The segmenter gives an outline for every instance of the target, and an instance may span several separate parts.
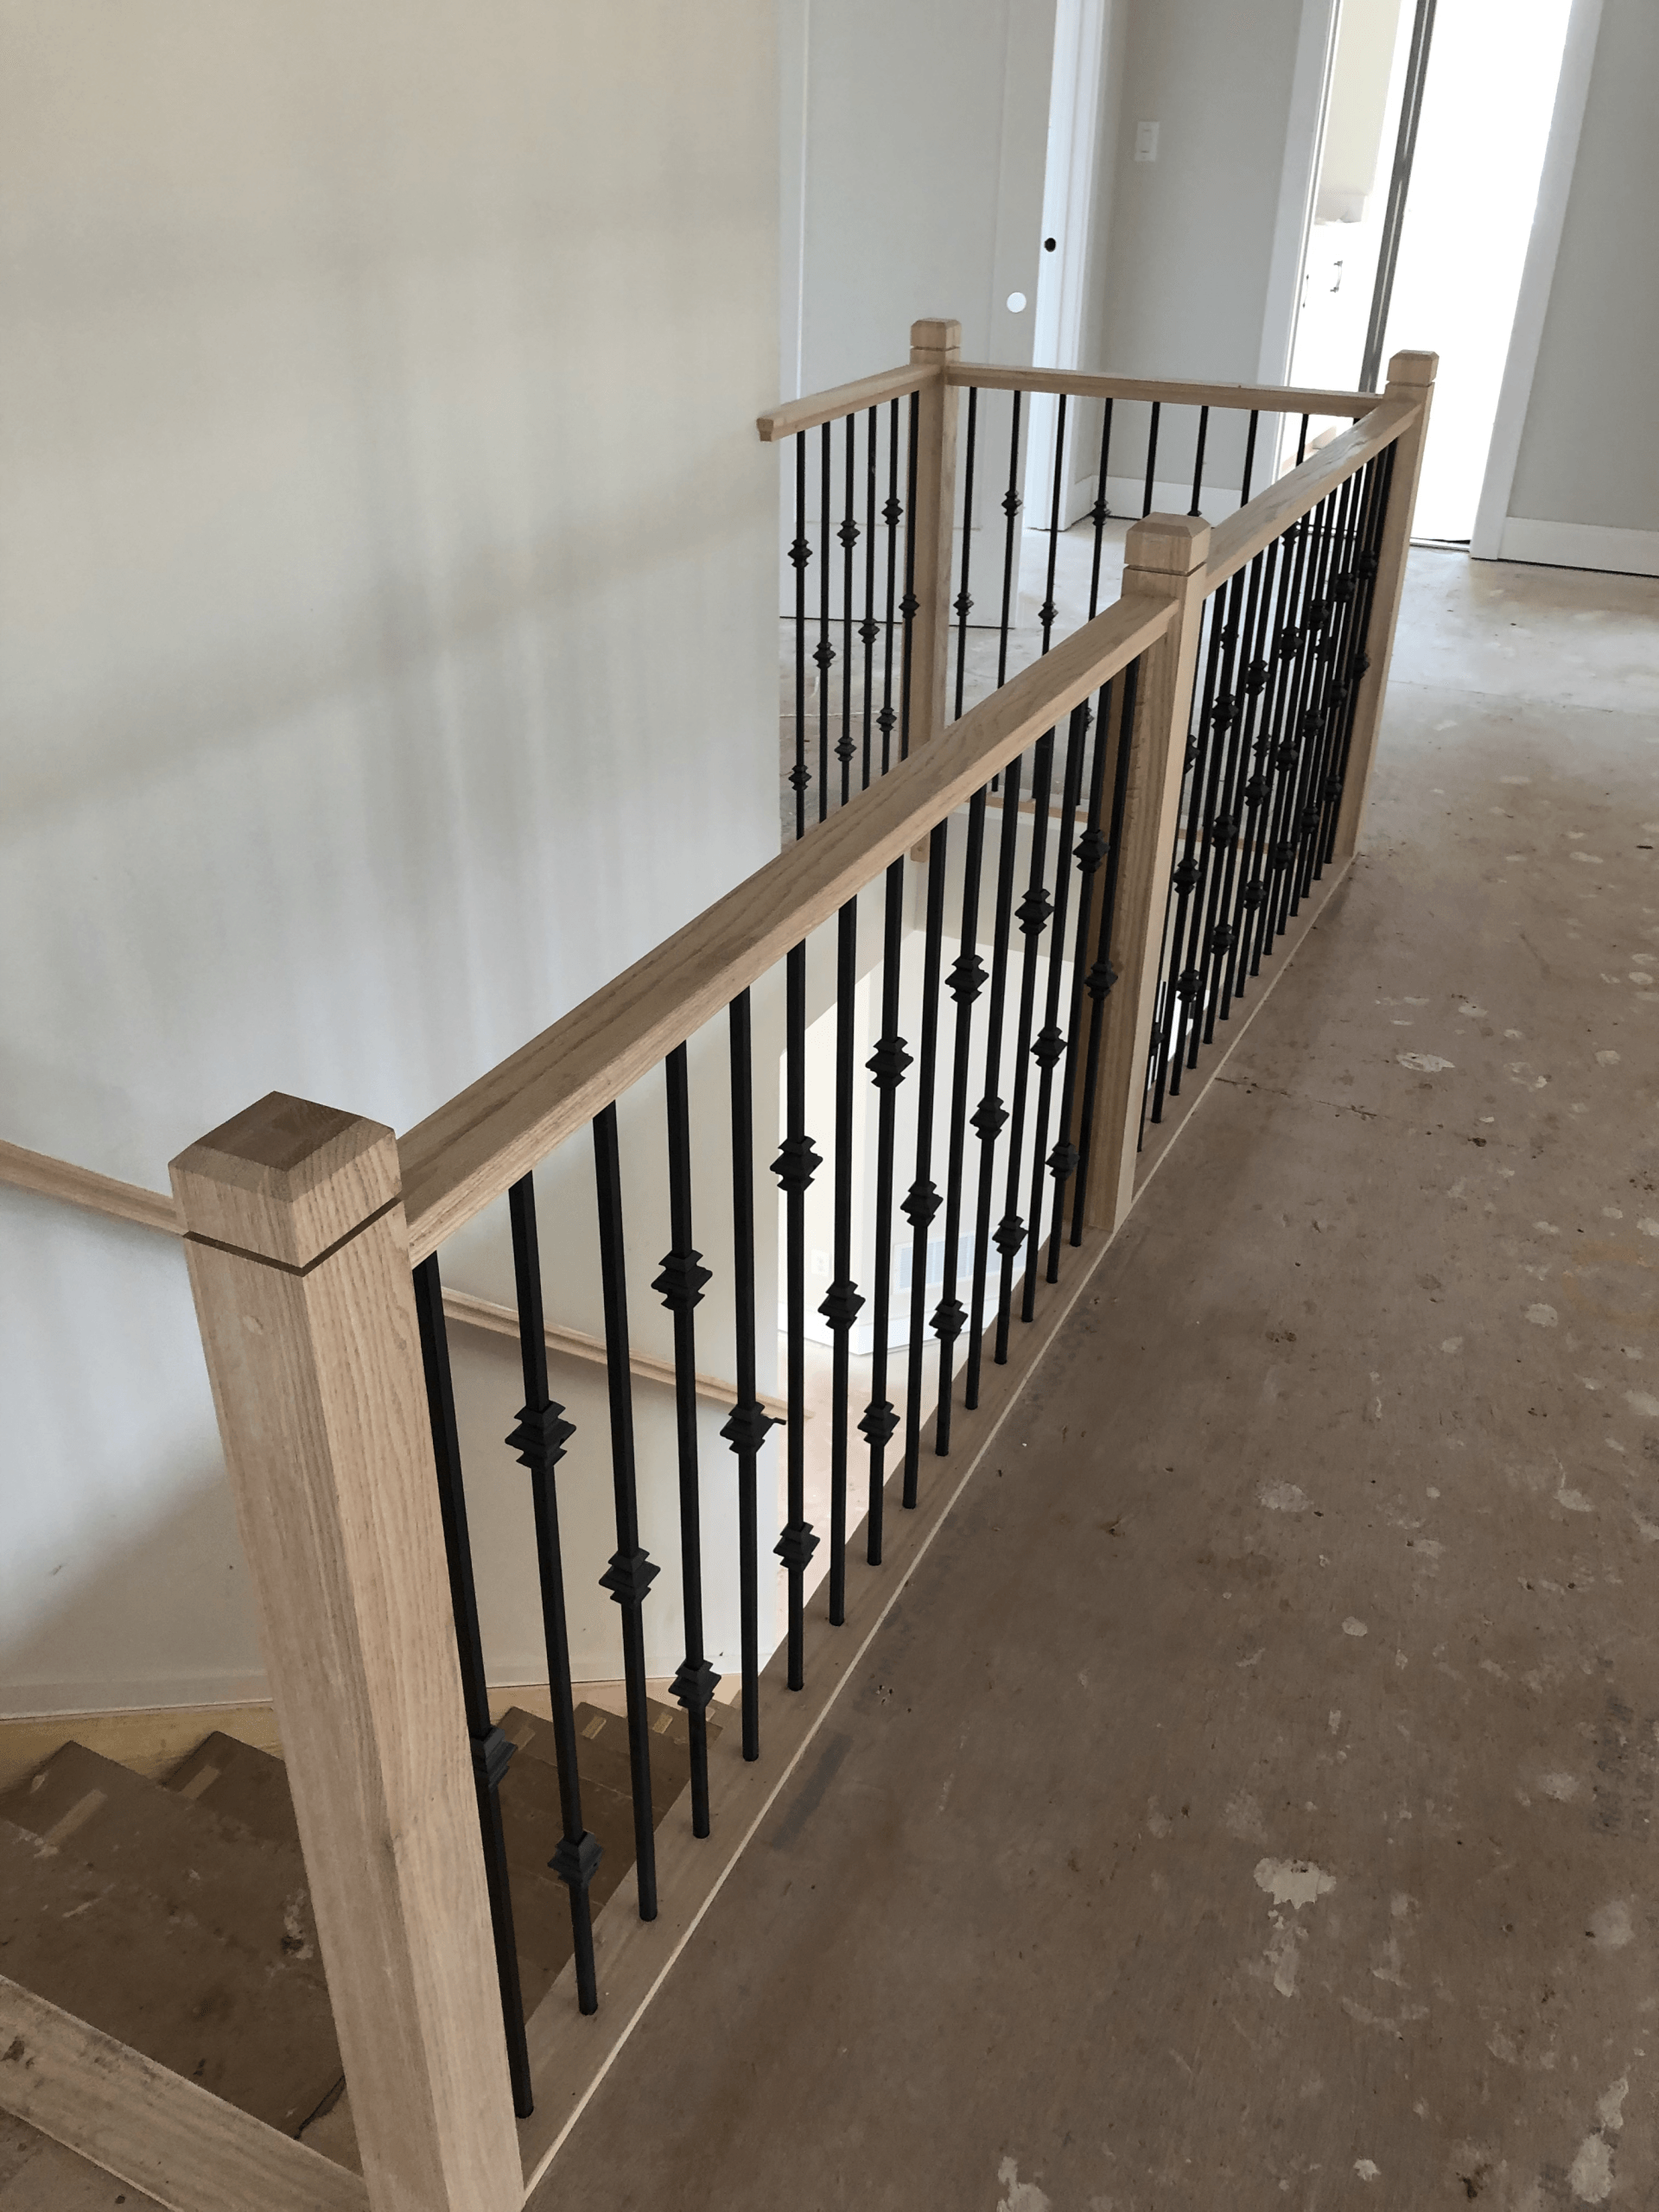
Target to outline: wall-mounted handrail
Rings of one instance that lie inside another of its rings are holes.
[[[399,1141],[411,1258],[417,1262],[652,1069],[970,797],[1033,741],[1164,634],[1173,619],[1170,607],[1129,599],[1110,607],[976,707],[944,733],[727,894],[683,929],[407,1133]]]

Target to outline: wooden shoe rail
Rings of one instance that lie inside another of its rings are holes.
[[[350,1112],[274,1093],[194,1144],[172,1164],[173,1189],[256,1605],[360,2162],[360,2178],[18,1989],[0,1983],[0,2102],[180,2212],[243,2205],[368,2206],[372,2212],[510,2212],[524,2203],[817,1728],[1135,1197],[1149,1069],[1186,1052],[1164,1017],[1185,975],[1169,949],[1184,846],[1234,851],[1226,791],[1255,771],[1285,854],[1274,915],[1310,912],[1353,854],[1381,711],[1435,363],[1399,354],[1382,396],[1137,385],[1136,403],[1356,419],[1211,528],[1201,513],[1146,514],[1126,531],[1121,593],[952,721],[949,715],[957,393],[1007,388],[1112,399],[1123,380],[963,368],[953,323],[928,323],[906,368],[766,417],[762,435],[793,436],[910,398],[909,499],[894,569],[907,583],[908,741],[904,755],[665,943],[404,1135]],[[544,1843],[570,1909],[569,1962],[524,2017],[498,1801],[514,1741],[487,1713],[440,1262],[506,1198],[525,1396],[508,1440],[534,1495],[557,1786]],[[568,1637],[560,1462],[586,1450],[610,1475],[616,1543],[606,1572],[627,1677],[633,1875],[593,1910],[600,1847],[582,1799]],[[603,1325],[608,1414],[579,1434],[549,1391],[541,1252],[555,1269],[588,1268]],[[828,1529],[809,1522],[804,1466],[807,1192],[830,1192]],[[657,1823],[643,1625],[658,1573],[678,1593],[684,1653],[672,1690],[683,1713],[691,1785]],[[639,1260],[663,1240],[654,1294],[673,1319],[676,1442],[665,1485],[649,1491],[634,1408]],[[730,1509],[743,1613],[738,1704],[715,1733],[702,1601]],[[780,1218],[785,1389],[761,1395],[756,1249]],[[706,1371],[734,1377],[718,1464],[697,1403]],[[867,1306],[876,1315],[862,1414],[853,1398],[851,1336]],[[809,1073],[808,1008],[827,1023],[833,1076]],[[785,1602],[778,1649],[765,1606],[777,1554]],[[874,1140],[862,1166],[853,1142],[861,1084]],[[1252,721],[1217,712],[1224,685],[1255,702]],[[827,1540],[829,1572],[811,1588],[808,1562]]]

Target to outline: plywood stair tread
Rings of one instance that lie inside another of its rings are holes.
[[[165,1789],[221,1817],[235,1821],[255,1835],[300,1852],[300,1840],[284,1766],[279,1757],[215,1731],[175,1766],[165,1780]]]

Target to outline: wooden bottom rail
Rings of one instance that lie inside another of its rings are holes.
[[[0,2107],[174,2212],[369,2212],[367,2190],[359,2177],[4,1978],[0,1976]]]

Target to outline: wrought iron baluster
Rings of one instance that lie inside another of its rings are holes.
[[[875,613],[877,533],[877,454],[879,410],[873,406],[868,410],[867,427],[867,474],[864,615],[858,632],[863,646],[862,699],[861,788],[868,789],[871,781],[873,759],[874,648],[881,629]]]
[[[751,1763],[759,1758],[759,1619],[758,1454],[773,1422],[760,1403],[756,1385],[752,1017],[750,995],[746,988],[728,1007],[734,1241],[734,1300],[737,1402],[721,1433],[738,1458],[740,1612],[743,1758]]]
[[[1143,518],[1152,512],[1155,489],[1155,466],[1162,403],[1155,401],[1151,404],[1150,410],[1142,515]]]
[[[1162,1004],[1153,1032],[1151,1122],[1160,1123],[1166,1095],[1179,1089],[1186,1009],[1201,984],[1196,974],[1184,959],[1190,909],[1202,875],[1199,846],[1211,733],[1211,710],[1221,636],[1210,604],[1203,615],[1208,639],[1200,697],[1192,702],[1183,773],[1184,846],[1169,880],[1173,916],[1166,928]]]
[[[1288,620],[1274,644],[1278,671],[1275,723],[1278,738],[1274,757],[1278,774],[1273,804],[1271,841],[1268,852],[1268,893],[1259,943],[1263,953],[1270,952],[1284,926],[1287,887],[1295,852],[1293,832],[1305,734],[1300,722],[1303,692],[1305,617],[1318,552],[1316,512],[1303,516],[1294,526],[1294,571]]]
[[[1202,690],[1193,702],[1197,725],[1197,751],[1188,786],[1188,829],[1185,864],[1176,886],[1179,894],[1171,956],[1173,984],[1171,1007],[1173,1041],[1160,1064],[1159,1090],[1151,1118],[1160,1120],[1166,1078],[1168,1096],[1179,1095],[1190,1044],[1202,1028],[1205,979],[1200,957],[1212,853],[1218,779],[1224,747],[1224,732],[1216,721],[1217,687],[1224,629],[1220,595],[1212,595],[1203,611],[1206,643]]]
[[[834,1145],[834,1276],[819,1310],[832,1332],[830,1555],[829,1616],[833,1625],[844,1624],[846,1560],[850,1332],[865,1302],[852,1276],[855,1025],[857,1010],[857,898],[845,903],[838,912],[836,1052],[836,1119]]]
[[[1094,529],[1089,610],[1089,619],[1093,620],[1097,612],[1103,540],[1103,526],[1110,513],[1107,501],[1108,464],[1113,416],[1113,400],[1109,395],[1103,403],[1103,424],[1097,475],[1096,496],[1090,515]]]
[[[981,1144],[964,1404],[969,1411],[977,1407],[988,1268],[996,1145],[1009,1116],[1001,1095],[1001,1067],[1007,974],[1013,925],[1013,891],[1019,828],[1023,756],[1018,756],[1002,772],[1001,811],[995,901],[991,944],[991,982],[987,1024],[984,1090],[970,1122]]]
[[[804,1579],[818,1540],[804,1515],[804,1344],[805,1282],[804,1195],[823,1162],[805,1131],[805,1076],[804,1058],[806,948],[804,941],[786,955],[785,1077],[786,1135],[772,1169],[785,1195],[787,1329],[787,1521],[774,1551],[786,1569],[788,1599],[788,1687],[793,1691],[804,1688]]]
[[[1241,490],[1240,506],[1248,504],[1250,495],[1259,423],[1259,410],[1251,410],[1249,416]]]
[[[516,1746],[491,1722],[438,1261],[435,1254],[413,1269],[413,1283],[460,1669],[477,1802],[496,1967],[514,2109],[521,2119],[533,2112],[533,2099],[505,1839],[498,1789]]]
[[[1014,1261],[1026,1242],[1025,1225],[1016,1208],[1020,1196],[1038,958],[1053,904],[1045,880],[1054,735],[1051,728],[1033,747],[1031,854],[1027,890],[1016,913],[1025,942],[1022,957],[1019,1009],[1016,1020],[1014,1071],[1003,1217],[998,1225],[995,1242],[1001,1258],[994,1354],[995,1364],[1007,1363]]]
[[[1311,417],[1305,413],[1300,419],[1300,426],[1296,458],[1296,462],[1299,467],[1305,458],[1308,429]]]
[[[1071,958],[1072,975],[1056,1147],[1048,1162],[1054,1183],[1046,1281],[1058,1283],[1066,1185],[1079,1168],[1082,1154],[1074,1116],[1083,1026],[1082,1012],[1096,875],[1108,849],[1100,825],[1104,791],[1111,686],[1109,681],[1099,693],[1092,721],[1088,798],[1084,834],[1071,855],[1078,869],[1077,910]]]
[[[651,1922],[658,1914],[649,1751],[650,1728],[643,1630],[643,1604],[659,1571],[639,1543],[620,1172],[616,1109],[612,1103],[593,1119],[595,1179],[610,1415],[617,1549],[600,1581],[620,1610],[639,1918]]]
[[[830,543],[831,523],[832,442],[831,424],[820,425],[820,583],[817,642],[813,657],[819,671],[818,726],[818,820],[826,819],[830,803],[830,671],[837,656],[830,638],[832,573]]]
[[[1211,408],[1205,405],[1200,408],[1197,436],[1194,473],[1189,514],[1193,517],[1200,516],[1204,465]]]
[[[811,549],[806,532],[806,432],[796,433],[795,535],[789,553],[795,573],[795,761],[789,779],[795,792],[797,839],[804,834],[806,817],[806,793],[811,780],[805,752],[806,583]]]
[[[1322,645],[1326,664],[1320,751],[1311,798],[1315,817],[1305,842],[1299,893],[1306,896],[1323,871],[1326,832],[1341,795],[1340,747],[1351,686],[1348,671],[1355,652],[1355,638],[1363,618],[1365,583],[1363,563],[1380,474],[1380,456],[1375,456],[1349,484],[1341,532],[1338,571],[1328,593],[1335,613]]]
[[[1268,774],[1269,791],[1262,825],[1262,842],[1257,851],[1255,874],[1260,894],[1251,918],[1249,974],[1258,976],[1264,948],[1270,941],[1274,902],[1274,855],[1277,849],[1285,776],[1294,762],[1294,750],[1283,724],[1287,644],[1294,651],[1294,613],[1300,601],[1300,577],[1303,537],[1300,523],[1292,524],[1278,542],[1279,562],[1274,620],[1267,647],[1265,672],[1266,693],[1262,735],[1258,741],[1258,760]]]
[[[1339,647],[1344,602],[1341,594],[1342,548],[1348,531],[1357,479],[1350,477],[1321,503],[1316,531],[1316,569],[1304,609],[1298,728],[1300,753],[1290,827],[1292,855],[1283,890],[1281,927],[1298,912],[1321,817],[1318,791],[1323,771],[1330,707],[1332,653]]]
[[[888,429],[888,493],[881,514],[887,529],[886,604],[882,709],[876,719],[881,734],[881,772],[884,777],[891,767],[892,736],[898,717],[894,703],[894,654],[898,620],[898,564],[899,526],[905,517],[905,509],[899,498],[899,400],[890,402]]]
[[[954,707],[956,718],[960,719],[963,711],[968,619],[974,603],[969,592],[969,577],[976,444],[977,386],[968,388],[963,489],[962,560],[959,590],[952,606],[957,618],[957,645]]]
[[[1391,444],[1374,462],[1375,475],[1363,544],[1357,560],[1359,583],[1351,643],[1345,660],[1339,726],[1333,742],[1335,764],[1327,799],[1327,823],[1322,834],[1321,862],[1327,865],[1333,856],[1342,793],[1349,766],[1350,749],[1361,680],[1370,668],[1369,632],[1397,448]]]
[[[905,861],[902,857],[890,864],[886,874],[880,1031],[873,1056],[866,1065],[877,1092],[877,1153],[874,1210],[874,1232],[871,1397],[859,1426],[869,1448],[867,1558],[872,1567],[881,1563],[884,1529],[885,1452],[899,1424],[899,1415],[887,1396],[890,1304],[893,1268],[893,1197],[895,1145],[895,1092],[912,1061],[898,1028],[902,953]]]
[[[908,757],[912,730],[912,709],[914,652],[913,621],[920,603],[915,591],[917,550],[915,527],[918,498],[919,397],[912,393],[910,402],[907,438],[907,511],[905,562],[906,590],[899,606],[904,625],[899,731],[901,760]]]
[[[920,1027],[918,1061],[918,1116],[914,1178],[901,1208],[912,1228],[912,1247],[902,1503],[907,1510],[918,1503],[922,1418],[921,1397],[926,1344],[925,1328],[930,1226],[942,1202],[931,1174],[942,951],[941,944],[947,851],[948,818],[935,826],[929,838]]]
[[[1282,606],[1287,563],[1283,539],[1272,540],[1253,566],[1245,624],[1246,648],[1239,687],[1246,717],[1241,734],[1252,770],[1243,789],[1246,807],[1236,925],[1237,931],[1226,988],[1228,1004],[1243,994],[1266,889],[1265,861],[1268,806],[1272,794],[1271,753],[1274,741],[1268,691],[1275,608]],[[1259,585],[1254,570],[1261,569]]]
[[[1064,490],[1064,462],[1067,400],[1064,392],[1057,398],[1054,463],[1045,597],[1039,613],[1041,630],[1041,653],[1046,654],[1050,647],[1052,628],[1058,612],[1054,593],[1058,539],[1060,534]]]
[[[1072,846],[1090,715],[1086,702],[1072,709],[1063,772],[1060,826],[1055,854],[1055,885],[1043,1027],[1030,1048],[1040,1073],[1033,1129],[1025,1269],[1020,1310],[1021,1321],[1030,1323],[1034,1318],[1042,1226],[1044,1174],[1055,1177],[1057,1191],[1070,1170],[1065,1156],[1066,1135],[1063,1117],[1059,1141],[1053,1154],[1048,1152],[1048,1132],[1055,1069],[1066,1052],[1066,1039],[1058,1024],[1070,904]]]
[[[1203,979],[1201,1021],[1195,1019],[1189,1039],[1189,1065],[1195,1065],[1200,1043],[1212,1039],[1222,990],[1222,981],[1236,931],[1228,915],[1241,828],[1242,792],[1249,751],[1243,741],[1244,707],[1239,694],[1240,647],[1247,578],[1240,570],[1214,596],[1223,638],[1222,666],[1212,715],[1218,738],[1219,769],[1216,799],[1206,825],[1211,852],[1198,961]]]
[[[842,614],[841,734],[836,752],[841,763],[840,804],[845,805],[851,796],[851,765],[857,750],[852,733],[852,683],[855,550],[860,533],[855,512],[855,415],[843,418],[844,485],[843,516],[836,534],[842,547]]]
[[[1006,682],[1008,645],[1014,593],[1017,583],[1018,517],[1023,504],[1018,490],[1022,393],[1017,390],[1012,394],[1009,471],[1007,486],[1001,503],[1006,518],[1005,545],[997,671],[998,688]]]
[[[671,1247],[652,1286],[673,1316],[676,1404],[684,1656],[673,1680],[672,1694],[688,1714],[693,1833],[701,1839],[710,1833],[708,1776],[707,1709],[720,1679],[704,1649],[695,1313],[711,1275],[694,1244],[687,1048],[682,1044],[664,1061]]]
[[[1140,663],[1137,658],[1123,671],[1113,767],[1113,797],[1106,856],[1106,871],[1095,959],[1085,981],[1091,1002],[1083,1100],[1079,1115],[1079,1158],[1076,1173],[1070,1241],[1075,1248],[1082,1243],[1107,997],[1119,977],[1110,963],[1117,887],[1121,868],[1129,767],[1132,760]],[[1111,685],[1103,692],[1100,716],[1101,742],[1109,725]]]
[[[947,977],[947,987],[956,1003],[941,1298],[931,1323],[940,1346],[935,1437],[936,1454],[945,1457],[950,1450],[954,1372],[954,1348],[968,1317],[957,1297],[972,1011],[988,974],[977,953],[978,914],[988,787],[981,787],[969,803],[963,867],[963,883],[958,955]]]

